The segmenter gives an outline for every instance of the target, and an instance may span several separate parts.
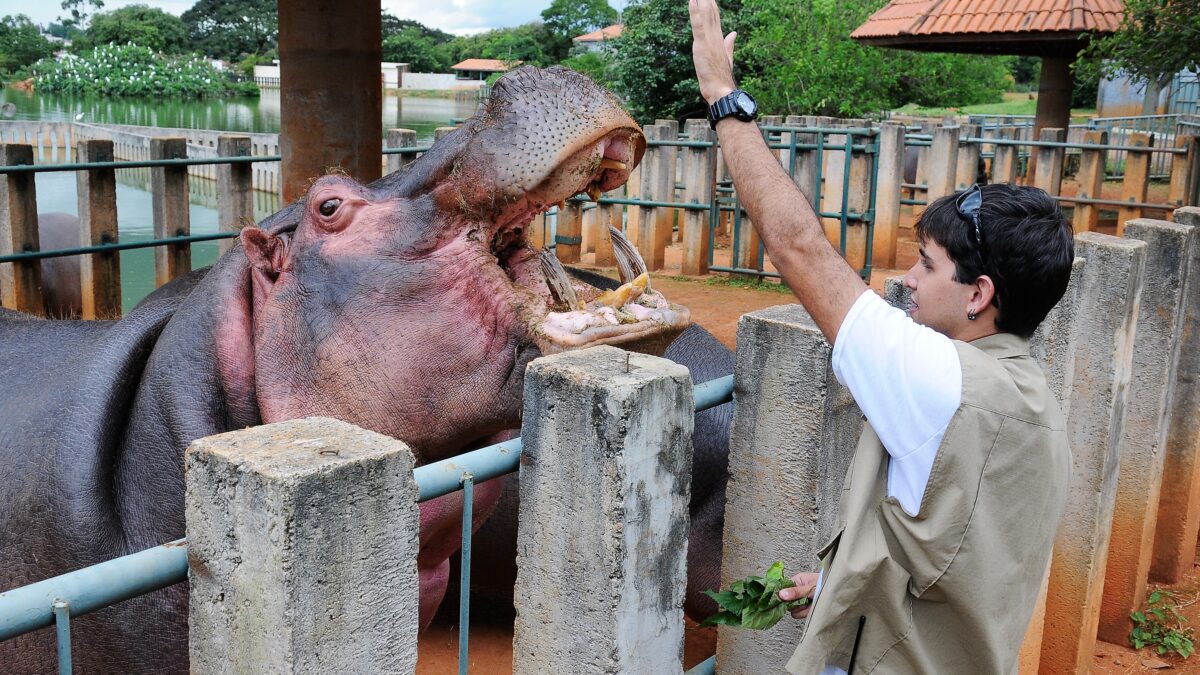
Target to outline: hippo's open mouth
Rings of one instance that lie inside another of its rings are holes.
[[[605,291],[568,276],[552,250],[536,251],[528,242],[528,229],[534,218],[567,199],[582,194],[596,200],[601,192],[612,190],[624,184],[644,152],[645,140],[637,129],[618,128],[569,155],[498,217],[492,240],[492,253],[515,286],[540,298],[526,319],[539,348],[545,354],[600,344],[615,345],[638,351],[658,353],[691,323],[687,308],[670,303],[652,287],[644,259],[619,230],[609,228],[622,284],[617,290]]]

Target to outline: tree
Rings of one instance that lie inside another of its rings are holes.
[[[551,65],[557,61],[548,50],[550,37],[544,25],[538,22],[534,22],[514,27],[497,29],[471,36],[459,37],[443,46],[451,66],[467,58],[485,58],[511,62],[519,61],[530,65],[543,66]]]
[[[180,17],[187,27],[192,48],[208,56],[231,61],[241,60],[245,55],[266,53],[276,48],[278,31],[277,0],[200,0]]]
[[[81,37],[75,41],[74,48],[78,53],[99,45],[113,43],[118,44],[133,43],[165,54],[180,54],[189,51],[188,31],[182,20],[162,10],[138,4],[125,7],[93,16],[89,25]]]
[[[63,25],[69,28],[74,28],[82,30],[86,26],[90,11],[103,9],[104,4],[104,0],[62,0],[60,7],[69,13],[66,17],[60,16],[60,20]]]
[[[449,72],[451,64],[445,50],[441,50],[433,38],[424,34],[416,27],[407,27],[385,38],[381,44],[384,61],[408,63],[410,72]]]
[[[1125,73],[1135,80],[1147,83],[1146,102],[1152,113],[1156,106],[1159,92],[1181,70],[1200,70],[1200,15],[1195,0],[1126,0],[1122,21],[1116,33],[1093,38],[1076,63],[1077,77],[1089,71],[1110,77]]]
[[[0,21],[0,73],[11,74],[21,71],[41,59],[52,56],[54,52],[54,44],[41,35],[40,29],[24,14],[13,16],[4,16]]]
[[[410,28],[415,28],[424,36],[430,39],[436,44],[442,44],[452,41],[455,37],[454,35],[440,30],[428,27],[414,20],[402,19],[383,11],[381,15],[381,31],[383,40]]]
[[[580,35],[597,30],[615,23],[619,20],[619,13],[608,4],[607,0],[553,0],[552,4],[541,13],[544,24],[555,42],[551,50],[557,61],[566,58],[573,44],[572,39]]]
[[[612,58],[607,52],[585,52],[563,60],[560,64],[588,76],[602,86],[613,88]]]

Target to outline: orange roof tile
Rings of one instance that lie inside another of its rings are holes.
[[[520,65],[522,61],[510,62],[494,59],[471,58],[454,65],[451,69],[456,70],[483,71],[488,72],[505,72],[509,70],[511,65]]]
[[[596,31],[578,36],[572,39],[575,42],[596,42],[613,39],[621,35],[623,27],[622,23],[608,26]]]
[[[1125,7],[1121,0],[892,0],[851,33],[852,38],[870,42],[874,39],[898,38],[915,43],[923,36],[979,35],[1023,33],[1035,40],[1040,33],[1114,32],[1120,24]]]

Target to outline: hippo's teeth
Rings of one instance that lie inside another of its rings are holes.
[[[639,298],[645,290],[649,281],[648,274],[643,273],[631,282],[624,284],[617,289],[603,293],[595,299],[594,303],[618,309]]]
[[[648,268],[642,257],[635,247],[631,244],[621,231],[610,226],[610,231],[614,253],[622,283],[628,283],[648,272]],[[651,289],[648,280],[645,289]]]
[[[598,202],[598,200],[601,194],[601,190],[598,184],[593,183],[587,187],[586,192],[591,200],[594,202]]]
[[[609,158],[602,158],[600,162],[600,169],[614,169],[623,171],[627,169],[627,165],[623,162]]]
[[[542,249],[539,253],[539,261],[556,311],[568,311],[580,308],[581,304],[577,297],[570,279],[555,254],[548,249]]]

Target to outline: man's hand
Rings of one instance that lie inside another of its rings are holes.
[[[781,600],[788,602],[807,597],[811,599],[819,577],[818,573],[802,572],[791,577],[796,586],[783,589],[779,591],[778,595]],[[807,605],[791,610],[791,615],[797,619],[806,617],[811,609],[811,602]]]
[[[689,9],[693,35],[693,58],[701,93],[708,104],[712,104],[736,88],[732,73],[734,41],[736,37],[736,31],[722,38],[719,11],[715,0],[689,0]]]

